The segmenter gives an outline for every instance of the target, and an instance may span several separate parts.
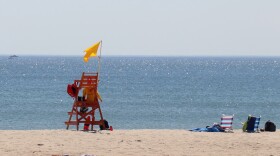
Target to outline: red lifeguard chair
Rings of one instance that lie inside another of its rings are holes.
[[[74,101],[73,106],[71,112],[68,112],[69,118],[70,119],[64,123],[67,125],[66,129],[68,129],[70,125],[75,125],[77,130],[79,130],[79,127],[80,123],[88,124],[91,126],[91,130],[93,130],[93,125],[98,125],[104,128],[105,128],[105,125],[102,113],[99,102],[98,96],[97,86],[98,88],[98,73],[85,73],[85,71],[82,75],[81,80],[75,80],[73,85],[70,86],[72,87],[67,87],[71,89],[75,88],[76,92],[74,96]],[[88,101],[84,96],[79,96],[81,91],[89,88],[93,90],[93,94],[95,94],[94,99],[89,102]],[[99,112],[100,120],[97,120],[95,116],[96,111],[98,111]],[[88,117],[90,117],[90,121],[87,121]]]
[[[84,123],[84,130],[89,130],[89,125],[91,130],[93,130],[94,126],[95,125],[99,125],[100,129],[102,130],[107,129],[109,128],[108,123],[106,120],[104,120],[100,106],[99,101],[103,101],[99,95],[98,90],[98,85],[99,79],[98,72],[89,72],[87,73],[83,72],[80,80],[74,80],[74,82],[72,85],[68,85],[67,91],[70,96],[73,97],[74,101],[71,112],[68,112],[69,118],[65,123],[67,125],[66,129],[69,129],[69,126],[72,125],[76,126],[76,129],[79,130],[80,123]],[[97,51],[100,42],[98,43],[89,48],[91,48],[95,49]],[[84,58],[85,62],[87,62],[90,55],[90,54],[87,53]],[[97,61],[99,62],[98,70],[99,72],[100,66],[100,60]],[[96,116],[99,111],[99,118],[98,120]],[[86,95],[89,94],[85,92],[90,92],[90,95]],[[88,56],[87,60],[85,57]],[[97,58],[100,59],[100,57]],[[101,51],[100,54],[101,56]]]

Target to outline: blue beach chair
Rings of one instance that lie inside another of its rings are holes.
[[[255,133],[256,132],[260,132],[259,125],[261,117],[261,116],[257,117],[256,118],[254,128]]]
[[[259,125],[261,117],[262,116],[256,117],[250,115],[249,114],[248,119],[244,124],[243,131],[249,132],[250,133],[255,132],[259,132]]]

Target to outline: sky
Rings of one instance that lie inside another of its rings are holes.
[[[159,0],[44,0],[0,0],[0,55],[83,55],[83,50],[102,39],[102,55],[130,55],[165,56],[257,56],[280,56],[280,0],[274,0]]]

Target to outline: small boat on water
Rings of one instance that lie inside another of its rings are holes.
[[[9,59],[11,59],[19,57],[20,56],[15,55],[11,55],[10,57],[9,55]]]

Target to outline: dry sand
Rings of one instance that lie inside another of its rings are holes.
[[[80,156],[85,154],[99,156],[128,156],[141,155],[139,156],[149,155],[153,156],[157,155],[161,156],[200,155],[247,155],[260,155],[265,156],[280,155],[280,132],[243,133],[241,130],[235,130],[234,133],[228,133],[192,132],[185,130],[125,130],[103,131],[97,133],[68,130],[1,130],[0,133],[1,138],[0,143],[0,156],[31,156],[44,155],[42,156],[63,155]]]

